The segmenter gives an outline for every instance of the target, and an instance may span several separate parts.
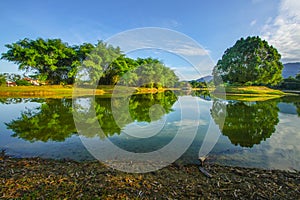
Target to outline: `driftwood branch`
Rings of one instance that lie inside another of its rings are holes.
[[[200,165],[199,169],[206,177],[211,178],[212,178],[212,175],[208,172],[202,167]]]

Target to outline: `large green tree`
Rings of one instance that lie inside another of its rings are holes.
[[[85,83],[89,85],[95,85],[99,83],[100,78],[101,78],[105,77],[105,73],[109,71],[111,67],[110,66],[122,55],[119,47],[114,47],[102,41],[98,41],[98,43],[95,48],[91,52],[87,54],[86,58],[78,68],[78,72],[76,78],[77,83],[81,85]]]
[[[58,39],[45,39],[40,38],[33,40],[26,38],[15,43],[5,45],[8,49],[7,53],[2,53],[1,59],[13,62],[18,65],[20,70],[24,70],[28,71],[35,72],[38,78],[41,80],[47,81],[52,84],[57,84],[61,82],[68,83],[72,83],[74,79],[73,78],[76,73],[76,68],[85,57],[85,55],[93,49],[91,44],[85,44],[82,46],[76,46],[72,47]]]
[[[135,69],[138,67],[138,63],[133,59],[126,57],[124,56],[126,55],[121,55],[112,62],[107,68],[104,73],[104,76],[100,78],[99,84],[102,85],[116,85],[122,78],[123,80],[123,76],[126,76],[125,79],[127,78],[126,73]],[[134,77],[130,77],[131,81],[134,81],[135,79]]]
[[[247,37],[246,39],[242,38],[235,43],[233,47],[227,49],[222,57],[214,68],[213,70],[214,80],[216,85],[220,84],[223,82],[231,84],[256,84],[264,84],[275,85],[279,83],[282,79],[282,72],[283,66],[280,60],[281,56],[275,48],[267,43],[268,42],[257,37]]]
[[[31,40],[26,38],[15,43],[6,45],[8,51],[2,54],[2,59],[8,60],[17,64],[20,70],[24,70],[34,72],[36,77],[40,80],[45,81],[51,84],[58,84],[62,83],[73,84],[76,77],[76,82],[80,85],[116,85],[117,83],[129,86],[160,87],[170,87],[174,86],[178,79],[173,70],[167,67],[159,60],[151,58],[144,58],[132,59],[125,56],[121,51],[119,47],[114,47],[100,40],[96,45],[88,43],[83,43],[82,45],[70,46],[59,39],[49,39],[45,40],[40,38],[36,40]]]
[[[125,82],[123,84],[131,86],[146,87],[152,88],[155,87],[159,88],[162,87],[174,87],[174,86],[178,81],[179,80],[174,71],[169,68],[166,66],[160,61],[149,57],[150,58],[139,58],[135,61],[138,65],[135,70],[133,70],[125,75],[125,78],[121,81]]]
[[[0,86],[4,86],[6,83],[6,76],[4,74],[0,74]]]

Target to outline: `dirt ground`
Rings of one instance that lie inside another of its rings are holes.
[[[154,172],[142,174],[131,174],[119,171],[109,168],[98,162],[79,162],[67,160],[55,160],[35,158],[25,159],[21,159],[2,157],[0,160],[0,198],[48,199],[300,199],[300,171],[289,172],[276,170],[268,170],[223,166],[207,163],[202,167],[213,176],[210,178],[200,172],[198,165],[194,165],[180,166],[175,164]]]

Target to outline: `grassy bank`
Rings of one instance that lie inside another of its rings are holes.
[[[279,98],[286,95],[290,95],[282,91],[273,89],[263,86],[226,86],[228,87],[221,88],[217,88],[212,92],[217,96],[224,96],[226,95],[226,99],[231,100],[254,101],[263,101],[271,99]],[[225,95],[224,93],[225,91],[226,93]]]
[[[225,87],[226,93],[229,94],[239,94],[243,95],[247,94],[264,95],[285,95],[285,93],[279,90],[270,89],[270,88],[263,86],[238,86],[240,87],[228,86],[230,87]]]
[[[140,88],[134,87],[118,86],[116,87],[108,85],[104,85],[98,86],[96,90],[90,89],[82,89],[84,88],[74,90],[74,87],[71,85],[64,86],[56,85],[49,85],[47,86],[27,86],[5,87],[7,86],[0,87],[0,97],[25,97],[23,98],[30,97],[52,97],[50,98],[58,97],[56,98],[63,97],[72,97],[72,95],[78,96],[89,95],[95,95],[112,94],[113,92],[117,94],[140,94],[153,93],[162,92],[166,90],[177,90],[173,88],[163,88],[159,89],[155,88]]]
[[[54,85],[51,85],[47,86],[26,86],[6,87],[7,86],[0,87],[0,97],[71,97],[73,94],[73,86],[67,85],[68,86]],[[74,95],[79,95],[77,96],[85,95],[89,95],[98,94],[96,95],[104,94],[104,90],[99,89],[95,90],[89,89],[77,89]]]
[[[98,162],[84,162],[48,160],[39,158],[27,159],[2,158],[0,161],[0,198],[49,199],[159,199],[298,199],[300,196],[300,173],[275,170],[268,170],[223,166],[211,164],[207,164],[203,167],[213,175],[210,179],[200,172],[197,165],[181,166],[175,165],[171,165],[165,168],[154,172],[143,174],[134,174],[126,173],[110,169]]]
[[[116,93],[123,94],[141,94],[162,92],[166,90],[181,90],[177,88],[140,88],[134,87],[116,86],[118,87],[104,85],[98,86],[97,90],[87,89],[76,89],[74,94],[74,88],[70,85],[65,86],[55,85],[48,86],[28,86],[6,87],[0,87],[0,97],[53,97],[71,97],[74,95],[78,96],[91,95],[99,95]],[[200,89],[210,91],[213,95],[218,96],[224,97],[226,94],[226,98],[230,100],[258,101],[260,101],[277,98],[281,97],[287,94],[279,90],[276,90],[261,86],[244,86],[238,87],[230,86],[230,87],[211,89],[213,88],[205,89]],[[198,89],[192,89],[195,90],[200,90]],[[226,93],[223,92],[226,91]]]

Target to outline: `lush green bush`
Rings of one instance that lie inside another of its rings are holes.
[[[31,83],[25,80],[20,79],[15,81],[18,86],[28,86],[33,85]]]
[[[286,78],[288,79],[284,79],[283,83],[282,81],[281,84],[279,86],[280,89],[296,90],[300,90],[300,80],[293,78]]]
[[[6,85],[6,79],[4,75],[0,74],[0,86],[2,86]]]

